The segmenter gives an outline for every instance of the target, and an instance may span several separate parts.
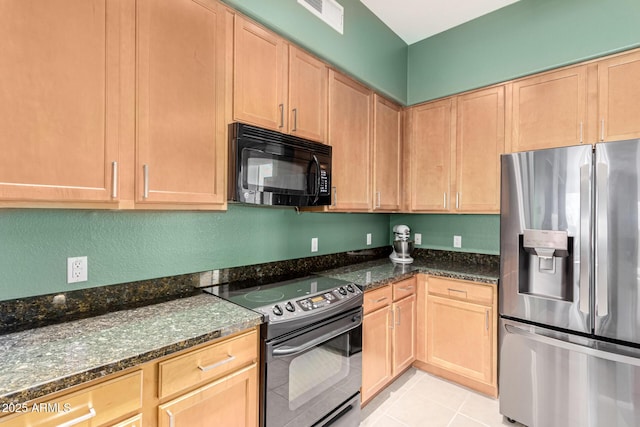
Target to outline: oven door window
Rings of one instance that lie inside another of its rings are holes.
[[[271,353],[268,358],[266,370],[266,426],[290,426],[311,425],[354,396],[359,390],[361,383],[361,327],[359,327],[299,352],[282,356]],[[280,343],[278,347],[293,348],[302,345],[304,335],[290,339],[293,343],[288,342]]]
[[[315,177],[310,179],[309,173],[314,173],[309,160],[294,157],[282,156],[253,149],[245,148],[242,152],[242,173],[243,189],[260,192],[272,192],[282,194],[294,194],[305,195],[310,192],[309,181],[314,182]]]
[[[349,358],[345,351],[350,347],[347,342],[349,335],[342,335],[312,349],[291,360],[289,367],[289,382],[288,393],[289,409],[294,411],[321,395],[348,377],[349,371]]]

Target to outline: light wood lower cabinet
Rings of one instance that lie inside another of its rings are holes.
[[[73,391],[57,393],[50,397],[24,403],[25,412],[8,415],[0,412],[0,427],[54,427],[75,425],[88,427],[103,426],[121,427],[204,426],[256,427],[258,423],[258,331],[254,328],[223,339],[140,365],[139,367],[76,387]]]
[[[119,376],[115,375],[114,379],[94,385],[90,385],[76,392],[48,400],[26,404],[25,413],[0,419],[0,426],[5,427],[51,427],[63,425],[96,426],[107,425],[127,415],[139,412],[142,408],[143,397],[142,393],[143,381],[143,372],[139,370],[128,374]]]
[[[363,374],[361,396],[362,402],[366,403],[401,373],[411,365],[415,358],[416,279],[412,278],[365,293],[363,329]]]
[[[364,300],[362,367],[363,372],[362,377],[361,399],[364,404],[387,384],[392,380],[391,352],[391,327],[390,329],[392,293],[390,285],[365,293]]]
[[[497,396],[497,296],[495,290],[495,285],[429,276],[421,287],[419,292],[425,294],[419,298],[421,302],[419,320],[425,324],[417,326],[420,332],[417,339],[419,351],[416,366],[430,372],[492,396]]]
[[[159,406],[159,427],[178,427],[211,426],[215,425],[244,427],[245,426],[257,426],[257,363],[248,366],[222,378]]]

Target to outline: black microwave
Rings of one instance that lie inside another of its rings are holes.
[[[231,123],[229,131],[229,162],[228,199],[237,202],[264,205],[297,206],[314,206],[329,205],[331,201],[331,169],[332,147],[327,145],[285,134],[241,123]]]

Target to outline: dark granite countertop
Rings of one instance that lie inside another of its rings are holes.
[[[261,315],[209,294],[198,294],[160,303],[116,311],[91,317],[0,335],[0,352],[2,359],[0,366],[0,403],[22,403],[174,353],[178,351],[259,325],[262,321]],[[300,269],[308,273],[314,267],[321,270],[318,274],[350,281],[368,290],[410,277],[420,272],[439,276],[497,284],[499,275],[499,257],[490,255],[455,253],[429,250],[415,250],[415,261],[408,265],[395,265],[385,256],[373,251],[374,259],[332,269],[324,259],[302,262]],[[243,267],[226,273],[232,281],[245,279],[247,268]],[[275,263],[271,270],[297,270],[291,260]],[[13,304],[5,304],[7,313],[25,304],[20,300]],[[194,277],[189,276],[182,287],[197,292],[193,287]],[[83,301],[93,301],[97,304],[104,300],[90,293]],[[155,281],[151,285],[145,284],[135,286],[155,289]],[[263,271],[265,266],[258,266],[256,271]],[[39,298],[46,302],[50,296]]]
[[[471,260],[452,259],[448,260],[439,259],[435,260],[425,259],[416,259],[412,264],[394,264],[387,258],[339,268],[319,273],[328,276],[356,283],[365,291],[374,289],[396,281],[408,278],[418,273],[425,273],[431,275],[491,284],[498,284],[499,269],[496,265],[475,263]]]
[[[135,366],[169,354],[259,325],[262,321],[261,315],[211,295],[203,294],[139,308],[114,312],[99,316],[14,333],[0,336],[0,352],[2,359],[0,366],[0,405],[6,403],[21,403]]]

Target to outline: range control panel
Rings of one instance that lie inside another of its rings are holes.
[[[325,292],[300,299],[294,299],[277,303],[267,307],[261,307],[258,310],[265,314],[269,315],[271,321],[287,320],[296,317],[303,316],[322,309],[326,307],[335,305],[362,294],[362,291],[354,284],[348,284]]]

